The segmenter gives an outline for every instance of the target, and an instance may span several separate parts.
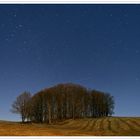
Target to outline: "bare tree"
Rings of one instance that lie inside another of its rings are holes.
[[[108,93],[106,93],[105,96],[105,102],[106,100],[105,104],[106,116],[109,116],[107,115],[111,116],[114,112],[114,110],[113,112],[115,104],[114,97],[112,96]]]
[[[31,94],[29,92],[25,92],[23,93],[17,97],[15,101],[13,102],[11,111],[14,113],[20,114],[22,119],[22,122],[25,122],[25,118],[26,120],[29,116],[30,108],[29,107],[29,103],[31,99]]]

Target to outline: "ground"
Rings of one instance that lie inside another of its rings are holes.
[[[61,122],[58,123],[54,125],[55,124],[50,125],[44,124],[34,124],[36,123],[28,124],[22,124],[18,122],[14,122],[0,121],[0,135],[3,136],[140,136],[140,117],[106,117],[104,118],[90,118],[84,119],[68,120]]]

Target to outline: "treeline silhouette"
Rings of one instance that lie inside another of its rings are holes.
[[[20,114],[22,119],[22,122],[28,121],[40,123],[49,123],[49,124],[68,119],[73,119],[91,117],[93,118],[96,117],[110,116],[113,114],[114,104],[114,98],[108,93],[103,92],[95,90],[90,90],[80,85],[69,83],[65,84],[59,84],[55,86],[42,90],[34,95],[32,97],[30,93],[26,92],[23,93],[16,98],[12,105],[12,112]]]

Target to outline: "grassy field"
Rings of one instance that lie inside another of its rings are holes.
[[[135,118],[131,117],[105,117],[107,118],[89,119],[91,118],[86,119],[68,120],[61,122],[58,123],[54,125],[40,124],[33,124],[35,123],[29,124],[24,124],[13,122],[0,121],[0,135],[3,136],[140,136],[140,117]]]

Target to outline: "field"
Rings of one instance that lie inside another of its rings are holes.
[[[135,118],[133,117],[108,117],[104,118],[98,118],[90,119],[92,118],[82,119],[72,120],[68,120],[61,122],[58,123],[54,125],[55,124],[50,125],[44,124],[34,124],[36,123],[28,124],[23,124],[16,122],[14,122],[0,121],[0,135],[3,136],[140,136],[140,117]]]

